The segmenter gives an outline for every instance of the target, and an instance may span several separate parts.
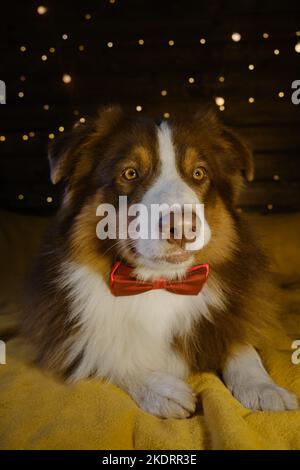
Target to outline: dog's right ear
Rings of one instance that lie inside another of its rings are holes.
[[[84,154],[91,148],[96,141],[100,141],[110,133],[112,129],[120,119],[122,114],[122,109],[118,106],[108,106],[99,110],[96,119],[82,123],[77,123],[71,131],[61,136],[49,146],[48,157],[50,165],[50,174],[52,183],[56,184],[61,181],[67,181],[73,173],[80,159],[84,158]]]

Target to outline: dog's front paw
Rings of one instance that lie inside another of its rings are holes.
[[[230,388],[232,393],[244,406],[253,410],[274,411],[295,410],[299,408],[299,404],[296,396],[287,390],[278,386],[272,382],[261,382],[257,383],[237,384]]]
[[[129,388],[129,392],[140,407],[145,411],[161,418],[176,418],[180,419],[189,417],[195,411],[196,405],[196,398],[191,388],[183,381],[173,376],[161,373],[153,373],[144,380],[142,384],[136,384]]]

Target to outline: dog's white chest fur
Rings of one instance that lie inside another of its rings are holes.
[[[113,296],[104,280],[97,274],[86,267],[71,263],[65,263],[62,269],[62,276],[60,280],[67,289],[71,306],[71,317],[80,328],[78,336],[67,347],[69,351],[68,358],[68,364],[77,357],[82,356],[80,363],[73,375],[74,380],[88,376],[92,373],[110,380],[116,383],[122,383],[123,379],[130,377],[135,377],[142,373],[156,371],[165,372],[183,378],[188,374],[187,367],[183,360],[173,349],[172,342],[174,336],[181,335],[190,330],[194,320],[203,316],[209,318],[209,310],[211,306],[222,307],[222,296],[219,289],[210,287],[208,282],[198,296],[177,295],[163,290],[155,290],[134,296],[118,297]]]

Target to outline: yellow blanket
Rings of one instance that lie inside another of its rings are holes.
[[[253,412],[245,408],[236,401],[217,376],[205,373],[191,377],[191,382],[198,396],[198,410],[192,418],[185,420],[163,420],[149,415],[139,409],[126,393],[114,386],[95,379],[87,380],[72,386],[61,383],[50,375],[31,365],[26,345],[17,336],[17,301],[21,292],[20,283],[31,259],[41,234],[48,220],[2,213],[0,218],[1,280],[0,317],[0,339],[7,341],[7,365],[0,365],[0,449],[233,449],[300,449],[300,411],[279,412]],[[300,397],[300,365],[293,365],[291,361],[291,343],[300,338],[300,265],[299,260],[300,214],[280,216],[250,216],[252,223],[259,227],[266,245],[272,254],[273,266],[277,273],[275,280],[281,288],[277,289],[285,305],[283,318],[286,334],[276,338],[277,350],[261,350],[265,363],[272,376],[280,385],[288,387]]]

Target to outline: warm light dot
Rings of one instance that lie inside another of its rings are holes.
[[[26,50],[26,46],[21,46],[20,49],[21,52],[25,52]]]
[[[19,194],[18,197],[19,200],[24,200],[24,195],[23,194]]]
[[[295,46],[295,51],[298,53],[300,53],[300,42],[298,42]]]
[[[49,50],[50,53],[54,53],[55,52],[55,48],[54,47],[50,47]]]
[[[24,141],[28,141],[29,138],[27,134],[24,134],[22,137],[22,138]]]
[[[92,15],[88,13],[86,15],[85,13],[85,18],[86,20],[90,20],[92,17]]]
[[[114,44],[113,45],[113,41],[112,43],[111,41],[107,43],[107,47],[112,48]]]
[[[65,130],[63,126],[61,126],[58,128],[59,132],[64,132],[64,130]]]
[[[224,106],[225,104],[225,99],[222,97],[216,97],[215,100],[216,105],[219,106]]]
[[[85,48],[84,45],[79,45],[78,48],[79,51],[84,51]]]
[[[6,141],[6,137],[3,135],[0,136],[0,141],[3,142],[5,142]]]
[[[115,4],[116,0],[109,0],[110,5],[111,4]]]
[[[248,101],[250,104],[254,103],[255,99],[253,97],[249,97]]]
[[[87,120],[83,117],[82,116],[79,120],[80,123],[85,123],[86,121]]]
[[[143,39],[139,39],[138,42],[139,45],[144,45],[144,40]]]
[[[141,112],[142,110],[142,106],[138,105],[136,107],[136,111]]]
[[[279,55],[280,53],[279,49],[275,49],[274,52],[275,55]]]
[[[272,210],[273,208],[273,204],[268,204],[267,207],[268,210]]]
[[[222,111],[226,110],[225,109],[225,107],[226,106],[223,105],[219,106],[219,110]]]
[[[166,96],[167,94],[167,90],[162,90],[161,93],[162,96]]]
[[[278,97],[280,98],[283,98],[285,95],[283,91],[281,91],[278,93]]]
[[[174,46],[175,43],[174,40],[169,40],[168,42],[169,46]]]
[[[48,8],[45,6],[41,5],[37,7],[37,13],[40,15],[44,15],[46,12],[47,14]]]
[[[221,83],[225,81],[225,77],[224,76],[220,76],[218,80],[220,81],[218,82],[222,82]]]
[[[300,31],[296,31],[296,36],[299,37],[300,35]]]
[[[24,92],[20,91],[18,94],[19,97],[22,98],[24,97]]]
[[[280,180],[280,176],[278,174],[274,174],[273,176],[273,180],[275,181],[279,181]]]
[[[204,45],[206,43],[206,39],[205,38],[201,38],[200,40],[200,44]]]
[[[79,115],[79,111],[78,110],[74,110],[73,113],[76,117],[77,116]]]
[[[50,140],[53,140],[55,137],[54,133],[49,133],[48,137],[49,137]]]
[[[248,69],[252,71],[253,69],[254,71],[255,66],[253,64],[249,64]]]
[[[72,77],[68,74],[64,74],[62,78],[62,80],[65,84],[69,84],[72,80]]]
[[[53,202],[53,198],[50,196],[49,195],[46,199],[47,203],[52,203]]]
[[[237,32],[234,32],[231,37],[234,42],[239,42],[241,39],[241,34]]]
[[[167,119],[170,117],[170,113],[169,112],[165,112],[163,115],[164,118]]]
[[[35,132],[31,131],[30,133],[29,131],[29,137],[33,138],[34,136],[35,138]]]
[[[189,77],[188,80],[189,83],[192,84],[196,81],[195,80],[193,77]]]
[[[63,34],[62,37],[63,40],[67,40],[68,38],[68,34]]]
[[[263,32],[263,37],[264,39],[268,39],[269,38],[269,34],[265,32],[264,34]]]
[[[50,106],[48,104],[44,104],[46,105],[43,105],[43,109],[47,111],[48,109],[49,111]]]
[[[42,61],[46,61],[47,59],[47,54],[46,56],[45,54],[41,56]]]
[[[22,75],[21,77],[20,75],[20,81],[24,82],[25,80],[26,82],[26,76]]]

